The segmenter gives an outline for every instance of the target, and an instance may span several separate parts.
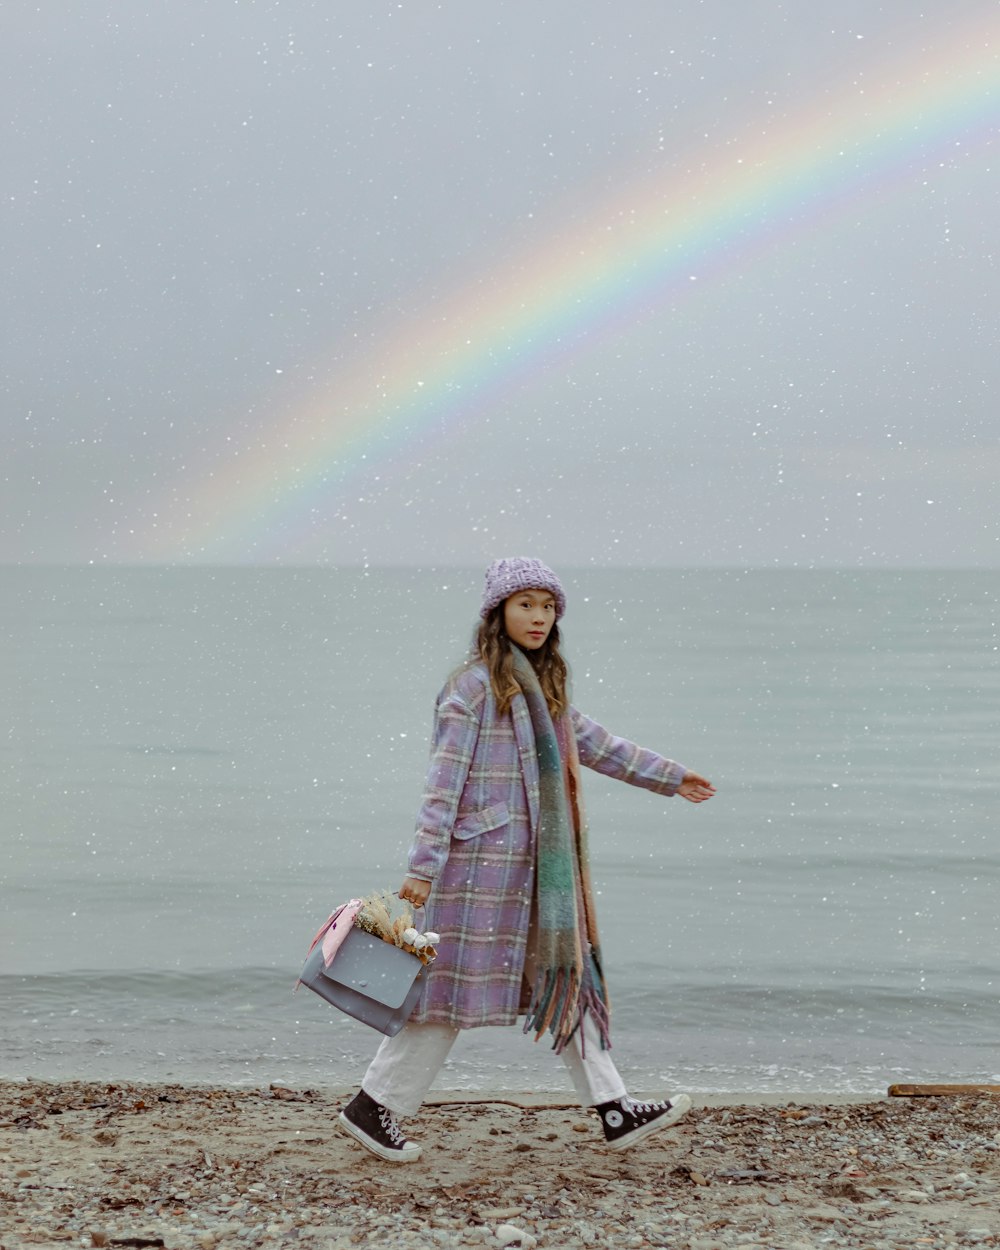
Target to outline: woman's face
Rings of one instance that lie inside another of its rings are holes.
[[[536,650],[544,644],[556,620],[556,599],[548,590],[525,590],[508,597],[504,605],[504,621],[506,632],[511,641],[526,650]]]

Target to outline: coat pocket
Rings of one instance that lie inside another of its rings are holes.
[[[468,813],[459,816],[453,829],[453,837],[457,840],[468,840],[481,834],[501,827],[509,823],[509,811],[506,803],[499,803],[476,812]]]

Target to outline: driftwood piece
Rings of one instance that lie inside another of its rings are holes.
[[[523,1111],[541,1111],[548,1110],[565,1111],[580,1110],[579,1104],[569,1101],[528,1103],[515,1098],[493,1097],[477,1097],[466,1099],[455,1097],[436,1097],[432,1095],[421,1105],[446,1110],[458,1107],[471,1107],[501,1105],[508,1105]]]
[[[980,1094],[995,1097],[1000,1096],[1000,1085],[982,1084],[893,1084],[888,1087],[888,1095],[896,1097],[920,1097],[970,1095]]]

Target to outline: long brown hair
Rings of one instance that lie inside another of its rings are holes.
[[[504,621],[504,602],[493,607],[478,628],[475,641],[476,655],[487,665],[492,689],[500,714],[508,712],[512,699],[522,691],[513,673],[513,644],[506,632]],[[555,719],[565,714],[569,706],[568,685],[568,667],[560,652],[560,635],[558,625],[554,623],[543,645],[539,649],[523,652],[535,670],[551,716]]]

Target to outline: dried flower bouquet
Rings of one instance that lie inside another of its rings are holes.
[[[374,892],[361,900],[361,905],[354,920],[355,927],[415,955],[426,965],[432,962],[437,956],[436,945],[441,940],[437,933],[429,931],[421,934],[414,926],[414,917],[408,906],[400,903],[397,897],[388,890]]]

